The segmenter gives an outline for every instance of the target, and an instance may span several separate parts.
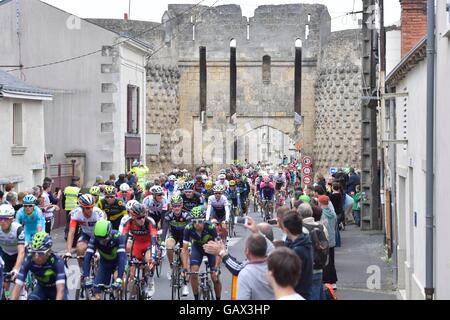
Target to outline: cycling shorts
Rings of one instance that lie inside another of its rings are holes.
[[[202,247],[198,246],[200,245],[193,244],[191,248],[190,262],[190,266],[196,265],[197,266],[201,266],[203,259],[203,258],[206,255],[208,258],[209,267],[214,268],[216,264],[216,256],[212,255],[206,254]]]
[[[81,233],[79,237],[77,242],[84,242],[89,243],[89,242],[91,238],[91,236],[86,233],[82,232]]]
[[[145,255],[148,250],[151,250],[151,243],[149,242],[141,242],[143,243],[138,242],[134,242],[132,248],[131,257],[141,261],[144,259]]]
[[[97,293],[101,293],[104,288],[102,287],[105,286],[110,286],[111,284],[112,275],[117,268],[117,263],[112,263],[104,262],[101,258],[99,265],[97,273],[95,277],[94,284],[94,292]]]
[[[56,300],[57,291],[56,286],[52,287],[44,287],[37,283],[32,293],[28,295],[28,300]],[[65,287],[64,298],[62,299],[67,300],[68,300],[68,291],[67,287]]]
[[[3,252],[1,256],[4,262],[4,268],[3,272],[7,273],[11,272],[14,267],[15,266],[18,255],[19,254],[11,255],[11,256]]]

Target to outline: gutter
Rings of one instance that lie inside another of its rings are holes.
[[[426,277],[425,294],[426,300],[433,300],[435,291],[434,284],[434,256],[433,252],[434,248],[434,205],[433,201],[434,195],[434,102],[435,80],[435,0],[427,0],[427,86],[427,101],[426,124],[426,210]]]

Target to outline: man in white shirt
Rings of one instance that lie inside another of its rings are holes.
[[[286,247],[281,247],[276,249],[269,255],[267,263],[268,270],[267,275],[268,281],[270,286],[274,292],[276,300],[305,300],[302,296],[297,293],[294,288],[299,281],[301,268],[302,264],[301,260],[294,251]]]

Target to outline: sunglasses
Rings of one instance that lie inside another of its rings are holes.
[[[45,251],[31,252],[31,255],[34,257],[40,257],[45,256],[49,253],[51,249],[49,249]]]
[[[181,208],[184,206],[182,205],[172,205],[173,208]]]
[[[7,217],[3,218],[4,217],[0,218],[0,222],[4,221],[8,221],[13,220],[13,217]]]
[[[24,208],[34,208],[35,205],[23,205]]]
[[[142,217],[137,217],[134,219],[138,220],[142,220],[145,219],[145,216],[140,216]]]
[[[155,196],[163,196],[163,194],[155,194]]]
[[[203,223],[206,221],[203,219],[195,219],[191,221],[193,222],[191,223],[198,224]]]
[[[105,196],[106,199],[113,199],[116,197],[114,196]]]
[[[222,195],[222,192],[215,192],[217,193],[213,193],[216,195]]]

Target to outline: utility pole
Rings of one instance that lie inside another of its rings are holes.
[[[362,149],[361,185],[362,191],[361,207],[362,223],[362,230],[379,230],[381,226],[380,215],[380,201],[379,197],[380,185],[380,179],[378,170],[377,119],[377,113],[378,99],[377,95],[378,34],[375,23],[375,0],[362,0],[363,4],[362,39],[363,39],[362,48],[363,84],[363,97],[361,109]]]

